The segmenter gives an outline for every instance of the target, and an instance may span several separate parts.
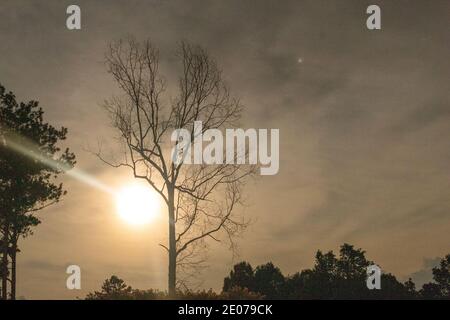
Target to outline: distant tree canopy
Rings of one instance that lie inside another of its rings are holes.
[[[41,222],[33,213],[58,201],[65,192],[60,184],[55,184],[54,179],[64,170],[60,168],[71,168],[75,163],[75,156],[67,149],[61,151],[57,144],[66,138],[67,131],[64,127],[57,129],[44,121],[43,116],[44,112],[36,100],[25,103],[16,101],[15,95],[0,85],[0,256],[1,296],[3,300],[8,298],[8,283],[10,284],[9,297],[15,299],[16,269],[16,254],[19,250],[17,243],[20,237],[26,237],[32,233],[32,228]]]
[[[348,244],[343,244],[340,249],[338,258],[332,251],[325,253],[317,251],[313,268],[303,270],[290,276],[284,276],[278,267],[271,262],[258,266],[254,269],[249,263],[244,261],[236,264],[224,280],[222,293],[218,294],[211,290],[205,291],[180,291],[176,294],[178,299],[240,299],[244,300],[265,299],[450,299],[450,254],[443,258],[439,266],[433,269],[433,282],[425,284],[421,290],[416,291],[415,284],[410,279],[404,283],[399,282],[394,275],[387,273],[381,273],[381,289],[369,290],[366,285],[367,272],[366,267],[374,263],[366,259],[364,251]],[[168,299],[169,297],[166,292],[155,290],[136,290],[126,285],[124,281],[114,276],[104,282],[101,292],[88,293],[87,299]]]
[[[394,275],[387,273],[381,273],[381,290],[368,290],[366,283],[368,266],[375,263],[366,259],[364,250],[356,249],[351,245],[345,244],[340,247],[340,253],[338,257],[331,251],[323,253],[319,250],[316,254],[314,268],[306,269],[289,276],[284,277],[278,268],[271,263],[259,266],[253,269],[249,263],[242,262],[235,265],[229,276],[224,279],[223,292],[235,287],[246,287],[252,292],[260,293],[267,299],[414,299],[418,298],[431,299],[450,299],[450,274],[450,254],[443,259],[439,267],[433,269],[434,282],[426,284],[418,293],[411,279],[404,283],[399,282]]]
[[[134,289],[126,284],[125,281],[114,275],[105,280],[100,291],[94,291],[93,293],[89,293],[86,297],[87,300],[163,300],[172,298],[167,292],[153,289],[144,290]],[[177,299],[190,300],[253,300],[262,299],[262,295],[252,292],[245,288],[235,287],[227,292],[225,292],[218,294],[211,290],[193,291],[186,290],[177,292]]]

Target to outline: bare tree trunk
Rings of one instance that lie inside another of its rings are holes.
[[[8,243],[9,227],[7,222],[4,229],[4,233],[2,243],[2,261],[1,265],[2,269],[2,290],[1,299],[3,300],[7,300],[7,296],[8,268]]]
[[[14,240],[15,241],[12,247],[11,258],[11,264],[12,262],[11,271],[11,291],[10,298],[11,300],[15,300],[16,298],[16,262],[17,246],[17,242],[18,241]]]
[[[168,186],[168,195],[169,209],[168,207],[169,215],[169,265],[168,282],[169,296],[175,299],[176,293],[176,249],[175,226],[175,217],[174,194],[174,190],[173,186]]]
[[[4,265],[3,256],[3,244],[4,238],[2,237],[0,244],[0,250],[1,248],[0,255],[0,259],[1,257],[0,264],[0,278],[1,276],[0,285],[0,300],[4,299],[3,298],[3,290],[4,286],[3,277],[4,270],[3,265]]]

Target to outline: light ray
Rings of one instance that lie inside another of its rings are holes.
[[[31,143],[27,142],[21,137],[22,143],[18,143],[11,139],[4,139],[3,144],[7,147],[17,152],[30,158],[38,161],[50,167],[55,169],[64,171],[68,175],[83,183],[107,193],[114,195],[117,193],[113,189],[92,176],[85,172],[80,169],[74,168],[57,161],[44,155],[40,151],[36,146]]]

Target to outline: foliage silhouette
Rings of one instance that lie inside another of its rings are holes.
[[[364,251],[348,244],[342,244],[338,258],[331,250],[324,254],[319,250],[316,254],[314,268],[306,269],[289,276],[284,276],[279,269],[271,262],[258,266],[254,269],[248,262],[243,261],[234,265],[229,275],[224,278],[223,291],[219,294],[211,290],[205,291],[177,291],[177,299],[200,299],[204,300],[215,299],[253,300],[258,299],[375,299],[450,299],[449,291],[450,275],[450,254],[443,259],[438,267],[433,269],[434,282],[425,284],[420,291],[416,290],[415,285],[411,279],[402,284],[395,276],[389,273],[381,273],[381,290],[369,290],[366,285],[366,267],[374,263],[366,259]],[[155,290],[134,290],[124,284],[123,280],[118,281],[114,275],[110,280],[105,280],[102,291],[87,295],[87,299],[116,299],[116,297],[131,299],[169,299],[167,293]],[[116,282],[120,285],[110,285]]]
[[[422,289],[420,290],[420,294],[423,298],[430,299],[450,299],[450,254],[448,254],[440,261],[440,265],[432,269],[434,282],[431,282],[423,285]]]
[[[114,275],[103,282],[101,291],[95,291],[92,293],[88,293],[86,297],[87,300],[166,300],[171,298],[167,292],[153,289],[145,290],[134,289],[129,286],[121,279]],[[264,298],[261,294],[251,292],[246,288],[234,287],[229,289],[229,291],[218,294],[211,290],[192,291],[188,290],[177,290],[177,299],[184,300],[256,300]]]
[[[62,189],[62,184],[55,184],[54,179],[63,172],[62,168],[69,169],[75,164],[75,156],[67,148],[63,151],[57,146],[58,142],[66,138],[67,131],[64,127],[57,129],[44,121],[43,116],[44,112],[36,100],[25,103],[16,101],[15,95],[0,85],[0,236],[1,260],[0,264],[1,288],[1,299],[8,299],[8,283],[10,283],[9,297],[15,300],[16,276],[16,255],[19,251],[18,240],[32,234],[32,228],[38,225],[40,221],[34,213],[59,201],[66,192]],[[51,166],[39,159],[48,159],[55,166]]]
[[[235,287],[241,287],[250,289],[254,288],[254,272],[252,267],[248,262],[243,261],[235,265],[234,266],[232,271],[231,271],[229,276],[224,279],[223,291],[228,291]]]

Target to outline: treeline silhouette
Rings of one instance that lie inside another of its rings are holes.
[[[402,283],[392,274],[383,272],[381,276],[381,289],[368,289],[366,284],[367,274],[367,267],[375,263],[366,259],[364,251],[348,244],[342,244],[338,257],[331,251],[324,253],[317,251],[313,268],[303,270],[292,275],[286,276],[271,262],[253,268],[249,263],[244,261],[236,264],[224,280],[222,292],[218,294],[212,290],[193,291],[187,290],[178,290],[177,299],[239,299],[244,300],[267,299],[450,299],[450,254],[441,260],[440,264],[432,270],[433,276],[433,281],[425,284],[419,291],[411,279]],[[94,300],[140,300],[169,299],[168,294],[164,291],[152,289],[146,290],[134,289],[115,275],[104,281],[101,291],[96,291],[87,295],[85,299]]]

